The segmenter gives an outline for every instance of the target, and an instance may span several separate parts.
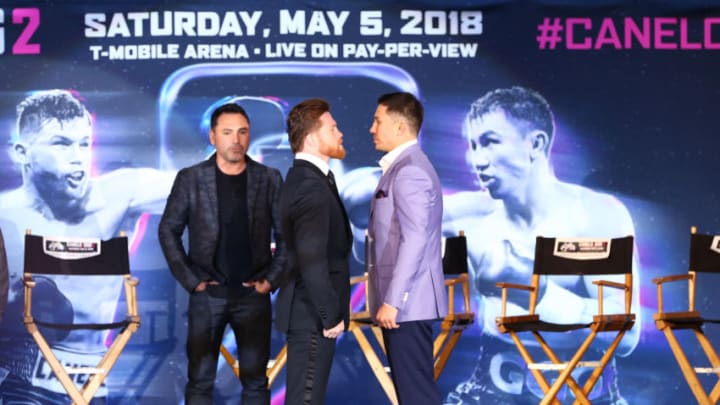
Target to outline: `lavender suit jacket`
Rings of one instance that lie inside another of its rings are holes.
[[[370,219],[368,229],[369,256],[368,260],[369,288],[369,306],[373,320],[380,306],[385,302],[399,309],[396,322],[416,321],[441,318],[447,314],[447,295],[444,283],[441,252],[442,192],[437,174],[429,160],[418,145],[412,145],[400,154],[380,180],[371,203]]]

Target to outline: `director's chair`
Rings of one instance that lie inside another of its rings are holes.
[[[568,386],[575,395],[576,403],[590,404],[588,397],[627,331],[633,327],[636,315],[631,312],[633,282],[632,277],[633,236],[620,238],[606,239],[573,238],[569,239],[537,237],[533,270],[530,286],[500,282],[496,285],[501,288],[501,315],[495,319],[500,332],[509,334],[538,384],[545,394],[541,404],[558,403],[557,394],[564,385]],[[597,280],[591,282],[598,287],[598,312],[589,323],[561,324],[543,321],[536,311],[541,289],[541,278],[548,276],[624,276],[624,282]],[[588,335],[569,360],[561,360],[547,343],[542,334],[546,333],[569,332],[582,329],[590,329]],[[529,293],[528,314],[508,316],[507,311],[508,289],[524,290]],[[615,336],[599,361],[582,361],[585,354],[599,333],[614,332]],[[604,314],[604,287],[619,289],[624,297],[624,313]],[[531,332],[550,362],[539,363],[533,359],[524,342],[520,339],[519,333]],[[594,369],[582,388],[571,374],[576,367],[588,367]],[[557,379],[550,385],[541,371],[559,371]]]
[[[464,232],[460,231],[459,236],[449,237],[445,240],[445,249],[443,257],[443,271],[446,277],[445,284],[448,289],[448,314],[441,320],[440,331],[433,343],[434,377],[436,381],[442,372],[463,331],[473,323],[475,315],[470,308],[469,283],[467,260],[467,244]],[[368,276],[366,272],[364,275],[351,278],[351,286],[362,284],[364,288],[366,305],[355,311],[351,309],[349,330],[354,336],[381,387],[392,404],[397,404],[398,402],[392,381],[385,366],[365,334],[363,329],[369,329],[382,353],[386,354],[381,328],[375,325],[367,306],[369,290],[367,286]],[[458,308],[455,302],[455,288],[460,288],[462,292],[462,308]],[[368,245],[366,236],[366,263],[368,263],[367,250]]]
[[[133,333],[138,330],[140,323],[137,307],[136,288],[139,282],[130,276],[127,237],[122,236],[106,240],[82,238],[48,237],[32,235],[28,229],[25,239],[24,272],[24,323],[27,330],[32,336],[49,366],[72,400],[74,404],[88,404],[109,373]],[[46,322],[34,318],[32,310],[32,298],[33,288],[38,284],[33,275],[73,276],[78,278],[77,289],[83,289],[82,276],[98,275],[107,276],[122,276],[127,307],[127,316],[123,321],[103,324],[74,324]],[[80,368],[65,366],[60,362],[38,327],[60,330],[97,330],[122,329],[96,367],[92,368],[86,367]],[[86,374],[90,376],[80,390],[70,378],[70,374]]]
[[[691,230],[689,265],[688,273],[654,278],[653,283],[657,284],[658,302],[658,312],[653,316],[657,328],[663,332],[690,388],[699,404],[716,404],[720,398],[720,359],[713,346],[703,331],[703,325],[707,323],[720,323],[720,319],[711,319],[703,318],[695,306],[696,296],[696,287],[699,281],[699,273],[720,273],[720,235],[697,234],[697,228],[693,226]],[[687,311],[665,311],[663,299],[663,285],[666,283],[687,280],[688,286],[688,306]],[[693,367],[687,357],[675,334],[679,330],[692,330],[699,343],[711,366]],[[718,380],[708,395],[697,374],[716,374]]]
[[[444,368],[462,333],[474,322],[475,314],[471,311],[468,266],[467,241],[463,231],[459,231],[459,236],[449,237],[445,240],[445,250],[443,256],[443,272],[445,276],[445,284],[448,289],[448,314],[442,320],[440,326],[440,332],[434,341],[433,354],[435,360],[434,369],[434,377],[437,381]],[[456,288],[460,288],[462,295],[462,309],[457,309],[455,292]]]

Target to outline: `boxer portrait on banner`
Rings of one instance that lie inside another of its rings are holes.
[[[555,133],[554,117],[547,101],[535,91],[521,87],[494,89],[472,103],[464,123],[464,136],[468,144],[467,157],[483,190],[463,192],[446,197],[444,230],[449,236],[466,229],[472,291],[475,300],[478,323],[483,332],[477,365],[468,380],[459,384],[446,400],[447,404],[535,404],[543,395],[508,337],[498,332],[493,320],[501,313],[500,289],[495,287],[497,281],[528,284],[533,270],[535,235],[570,237],[618,237],[634,234],[634,226],[628,211],[620,201],[611,195],[559,180],[555,175],[549,159]],[[593,278],[587,276],[570,281],[565,276],[549,280],[538,301],[536,312],[549,322],[566,323],[590,322],[598,307],[597,289],[591,284]],[[617,368],[613,359],[590,397],[593,403],[618,405],[626,403],[617,386]],[[622,338],[617,354],[626,357],[638,345],[641,321]],[[554,334],[552,346],[576,348],[585,337],[580,334]],[[508,296],[508,315],[527,313],[528,295]],[[604,301],[605,311],[613,313],[615,307],[624,312],[624,300],[620,295],[606,297]],[[636,279],[633,308],[639,308],[638,283]],[[583,370],[579,369],[573,374],[580,384],[584,381]],[[637,278],[637,264],[633,270]]]
[[[447,315],[448,305],[442,265],[441,251],[443,202],[441,184],[433,166],[418,144],[417,140],[424,114],[422,104],[410,93],[390,93],[380,96],[370,131],[377,150],[385,152],[379,163],[383,171],[372,199],[368,229],[368,305],[372,318],[381,328],[393,383],[399,403],[403,405],[426,404],[441,404],[440,395],[434,377],[433,340],[432,332],[433,322]]]
[[[11,140],[10,155],[20,168],[23,182],[18,188],[0,193],[0,224],[5,238],[10,276],[10,290],[8,308],[0,326],[0,399],[8,403],[18,400],[39,402],[45,404],[63,404],[67,402],[67,394],[42,357],[22,322],[22,303],[23,243],[26,228],[39,235],[109,238],[119,235],[119,231],[132,231],[139,216],[144,212],[161,213],[175,173],[148,168],[119,169],[97,176],[92,176],[93,118],[77,93],[64,90],[45,90],[31,94],[17,105],[16,137]],[[33,296],[36,310],[46,306],[54,310],[51,314],[35,313],[39,320],[62,323],[105,323],[112,322],[122,285],[115,277],[84,276],[82,289],[70,276],[56,276],[39,279]],[[106,350],[107,331],[73,330],[68,332],[49,331],[45,334],[62,364],[95,367]],[[98,400],[107,395],[107,389],[103,385],[97,393]],[[78,373],[75,377],[77,383],[83,383],[86,376]]]

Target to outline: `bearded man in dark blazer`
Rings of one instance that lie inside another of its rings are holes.
[[[269,292],[275,289],[281,281],[285,262],[285,247],[279,218],[279,196],[282,179],[279,171],[256,162],[246,155],[250,136],[250,124],[246,112],[238,104],[230,103],[217,108],[211,116],[210,140],[217,152],[205,161],[181,170],[177,175],[159,226],[159,240],[171,271],[183,288],[189,292],[187,352],[188,356],[188,381],[185,392],[186,404],[212,404],[219,349],[227,323],[233,329],[237,342],[243,404],[269,404],[270,396],[266,371],[269,356],[272,318]],[[183,248],[182,234],[188,228],[188,252]],[[274,234],[275,253],[271,252],[271,238]]]
[[[329,111],[329,103],[320,99],[308,99],[293,107],[287,119],[288,136],[295,159],[287,174],[281,197],[280,208],[283,232],[287,240],[288,256],[288,282],[281,287],[276,304],[276,327],[287,335],[288,349],[286,405],[303,404],[323,404],[335,349],[336,338],[347,328],[349,321],[349,258],[352,246],[352,237],[347,215],[339,196],[329,164],[331,158],[342,159],[346,154],[341,142],[343,135]]]

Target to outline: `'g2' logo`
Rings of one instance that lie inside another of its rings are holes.
[[[12,10],[12,24],[19,25],[25,25],[12,46],[12,54],[17,55],[21,55],[40,54],[41,48],[39,43],[31,43],[32,38],[40,24],[40,10],[37,8],[16,8]],[[0,9],[0,55],[5,54],[5,13],[3,9]]]

